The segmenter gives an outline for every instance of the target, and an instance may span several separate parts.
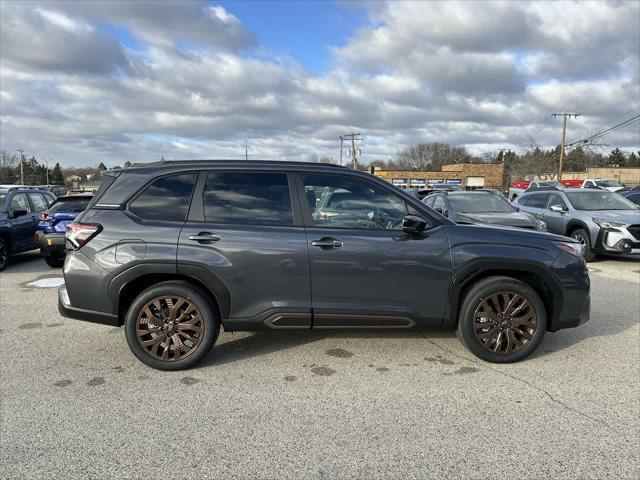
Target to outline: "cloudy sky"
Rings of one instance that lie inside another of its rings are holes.
[[[550,118],[551,112],[580,112],[583,116],[569,122],[568,140],[577,140],[640,113],[640,2],[401,2],[179,1],[0,1],[0,147],[77,166],[177,158],[237,158],[244,155],[244,140],[248,140],[250,157],[309,161],[315,155],[339,156],[338,135],[352,131],[364,133],[363,160],[387,159],[404,146],[433,141],[464,145],[476,154],[503,148],[525,149],[533,140],[544,147],[559,143],[562,120]],[[639,121],[600,140],[606,147],[639,148]]]

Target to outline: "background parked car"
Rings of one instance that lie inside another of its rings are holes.
[[[608,190],[613,192],[617,192],[625,187],[616,180],[604,179],[585,179],[581,187],[584,188],[600,188]]]
[[[585,189],[581,188],[552,191],[537,191],[525,193],[516,199],[514,203],[520,210],[533,214],[539,219],[545,221],[549,232],[571,237],[579,241],[583,245],[585,258],[588,262],[594,259],[598,253],[617,254],[640,254],[640,210],[635,204],[616,193],[600,189]]]
[[[632,187],[634,188],[625,189],[624,191],[620,190],[619,190],[615,193],[618,193],[637,205],[640,205],[640,187]]]
[[[430,195],[423,200],[424,203],[453,221],[460,224],[480,224],[506,226],[530,229],[541,231],[546,231],[546,224],[527,213],[517,211],[506,199],[502,194],[485,191],[475,191],[473,192],[443,192]]]
[[[0,271],[6,267],[10,255],[38,248],[34,235],[38,224],[39,213],[49,207],[55,200],[54,195],[50,192],[31,187],[11,186],[0,186]]]
[[[58,198],[49,208],[40,214],[40,220],[34,237],[40,246],[41,253],[48,265],[53,268],[58,268],[63,265],[65,256],[65,238],[66,226],[74,220],[81,212],[85,210],[93,196],[92,194],[81,194]]]
[[[37,188],[48,191],[52,193],[57,197],[61,197],[66,195],[68,191],[67,187],[64,185],[41,185]]]

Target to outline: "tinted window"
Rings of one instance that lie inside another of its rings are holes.
[[[29,193],[29,198],[30,198],[33,205],[35,211],[40,212],[47,209],[48,205],[48,204],[40,193]]]
[[[254,172],[256,173],[209,173],[203,194],[205,221],[212,222],[243,224],[276,225],[293,225],[293,217],[287,175],[282,173]]]
[[[66,197],[62,197],[65,199],[60,201],[60,200],[56,202],[51,206],[49,210],[51,213],[60,212],[80,212],[85,210],[91,199],[91,197],[80,198]]]
[[[187,173],[174,176],[160,178],[149,185],[130,205],[130,211],[135,214],[143,218],[153,220],[176,221],[185,221],[188,210],[190,199],[196,175],[193,173]]]
[[[400,230],[402,226],[402,220],[407,212],[407,206],[403,200],[385,189],[374,184],[359,179],[347,177],[330,175],[310,175],[304,177],[304,184],[307,198],[311,211],[314,225],[327,227],[342,228],[373,229]]]
[[[467,193],[449,195],[448,200],[452,210],[462,213],[485,213],[494,212],[509,213],[515,210],[511,205],[500,197],[496,195],[488,193],[484,194]]]
[[[546,208],[546,204],[549,194],[536,194],[538,195],[533,195],[526,197],[525,202],[526,200],[525,206],[533,208]]]
[[[20,194],[15,194],[12,198],[10,202],[10,211],[12,212],[16,210],[25,210],[30,213],[32,210],[27,198],[26,194],[22,193],[18,193]]]

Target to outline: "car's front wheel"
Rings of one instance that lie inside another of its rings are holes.
[[[575,230],[571,233],[571,237],[579,242],[582,246],[583,250],[583,254],[585,261],[590,262],[596,258],[596,254],[593,252],[590,239],[589,233],[584,229],[580,228]]]
[[[495,363],[511,363],[524,359],[534,351],[542,340],[546,329],[547,319],[544,303],[534,289],[522,281],[508,277],[497,276],[484,279],[475,284],[466,295],[460,310],[457,332],[459,338],[466,348],[482,360]]]
[[[172,281],[160,283],[145,290],[135,299],[128,311],[125,321],[125,335],[129,346],[138,359],[150,367],[162,370],[179,370],[192,367],[204,358],[213,346],[219,333],[220,321],[207,295],[197,287],[188,283]]]

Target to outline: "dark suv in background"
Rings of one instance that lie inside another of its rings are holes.
[[[577,326],[589,317],[589,279],[579,244],[571,239],[534,231],[455,224],[411,196],[369,174],[331,165],[289,162],[226,161],[165,162],[104,173],[103,183],[87,209],[67,229],[68,251],[64,267],[65,285],[59,289],[59,310],[64,316],[124,327],[128,343],[136,357],[153,368],[172,370],[186,368],[198,363],[214,345],[221,325],[225,330],[443,327],[456,329],[463,344],[479,358],[493,362],[519,361],[534,351],[547,331]]]
[[[37,229],[40,212],[46,209],[54,202],[56,197],[50,192],[33,187],[26,186],[0,185],[0,271],[5,269],[11,255],[39,248],[35,238],[35,233]]]

